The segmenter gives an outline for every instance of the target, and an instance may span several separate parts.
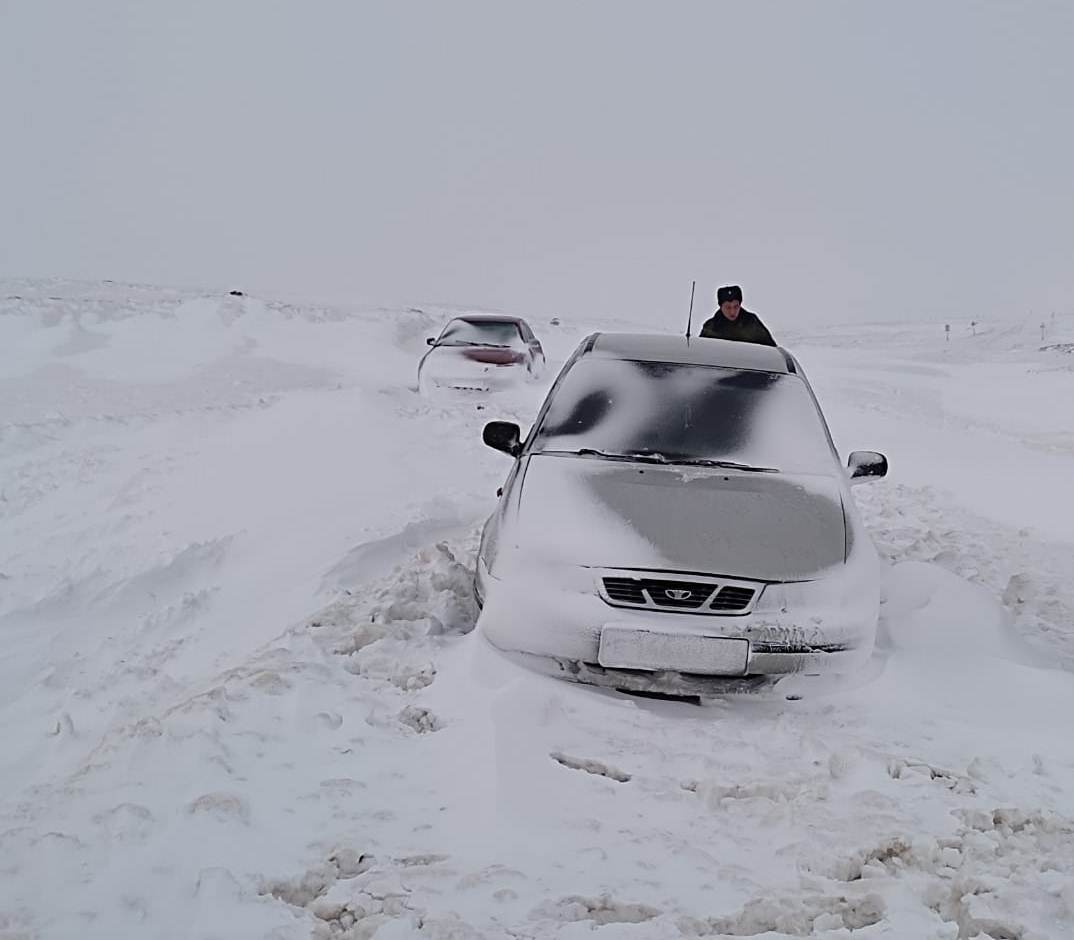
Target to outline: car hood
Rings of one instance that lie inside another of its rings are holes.
[[[773,581],[809,579],[845,561],[847,538],[840,481],[834,476],[783,474],[612,462],[590,457],[535,454],[527,459],[518,510],[515,546],[523,552],[570,564],[607,568],[662,569]]]

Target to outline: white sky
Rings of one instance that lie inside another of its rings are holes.
[[[55,275],[244,288],[259,292],[369,303],[445,302],[496,307],[528,315],[619,314],[666,327],[683,318],[692,277],[699,281],[699,313],[708,313],[715,285],[736,281],[773,328],[800,328],[804,320],[1018,315],[1074,309],[1074,5],[1067,2],[708,2],[452,3],[236,0],[0,0],[0,276]]]

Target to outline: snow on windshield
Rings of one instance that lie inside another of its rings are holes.
[[[518,347],[524,344],[517,324],[505,321],[474,322],[463,320],[455,320],[446,327],[438,341],[438,345],[470,345],[479,344],[508,347]]]
[[[536,451],[576,451],[584,447],[610,453],[655,453],[671,459],[683,458],[727,460],[798,473],[831,473],[833,460],[824,426],[812,399],[800,378],[792,375],[672,363],[585,358],[575,364],[559,386],[535,438]]]

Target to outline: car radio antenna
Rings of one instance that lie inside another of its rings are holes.
[[[692,315],[692,311],[694,303],[694,297],[696,286],[696,280],[692,282],[691,293],[686,334],[687,341],[691,338]]]

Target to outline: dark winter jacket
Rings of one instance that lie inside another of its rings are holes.
[[[773,346],[777,345],[769,332],[757,315],[742,307],[735,321],[728,320],[718,308],[713,316],[703,324],[700,333],[701,337],[747,342]]]

